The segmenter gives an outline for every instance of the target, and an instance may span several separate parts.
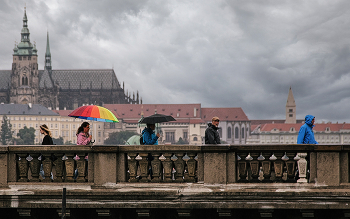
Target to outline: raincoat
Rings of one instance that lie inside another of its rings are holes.
[[[154,132],[151,128],[147,128],[147,126],[142,132],[143,139],[144,145],[158,145],[158,138]]]
[[[297,144],[318,144],[314,137],[314,133],[312,129],[313,129],[314,125],[312,125],[312,121],[315,117],[311,115],[306,115],[305,120],[305,124],[300,127],[302,128],[300,128],[297,140]]]

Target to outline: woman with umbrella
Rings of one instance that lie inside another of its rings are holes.
[[[92,137],[92,135],[89,135],[90,125],[88,122],[83,122],[79,128],[78,129],[76,134],[77,138],[77,145],[89,145],[91,141]]]

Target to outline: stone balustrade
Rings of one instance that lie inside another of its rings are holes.
[[[197,146],[185,145],[125,146],[45,146],[1,146],[1,152],[0,163],[4,166],[1,170],[7,174],[1,174],[1,185],[15,182],[78,183],[88,183],[98,185],[109,183],[127,182],[138,183],[165,183],[202,182],[211,184],[248,183],[266,183],[277,182],[300,183],[317,182],[329,185],[336,185],[349,182],[349,166],[348,154],[349,146],[345,145],[260,145],[250,146],[223,145],[217,146],[213,145]]]
[[[62,204],[62,188],[67,189],[67,214],[74,218],[164,218],[165,212],[171,212],[170,218],[233,218],[258,218],[263,217],[284,218],[286,210],[291,218],[313,217],[318,218],[349,218],[349,159],[350,145],[206,145],[200,146],[186,145],[122,146],[118,145],[72,146],[51,145],[17,146],[0,146],[0,214],[7,218],[49,218],[56,218],[60,217]]]

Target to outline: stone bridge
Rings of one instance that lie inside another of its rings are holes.
[[[22,219],[61,218],[115,218],[119,219],[158,218],[172,219],[183,218],[189,219],[200,218],[226,219],[233,218],[241,219],[250,218],[330,218],[334,219],[350,218],[350,210],[349,157],[350,145],[216,145],[194,146],[190,145],[122,146],[105,145],[85,146],[26,146],[0,146],[0,218]]]

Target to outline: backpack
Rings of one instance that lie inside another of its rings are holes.
[[[140,145],[144,145],[143,136],[143,134],[141,134],[140,137]]]

